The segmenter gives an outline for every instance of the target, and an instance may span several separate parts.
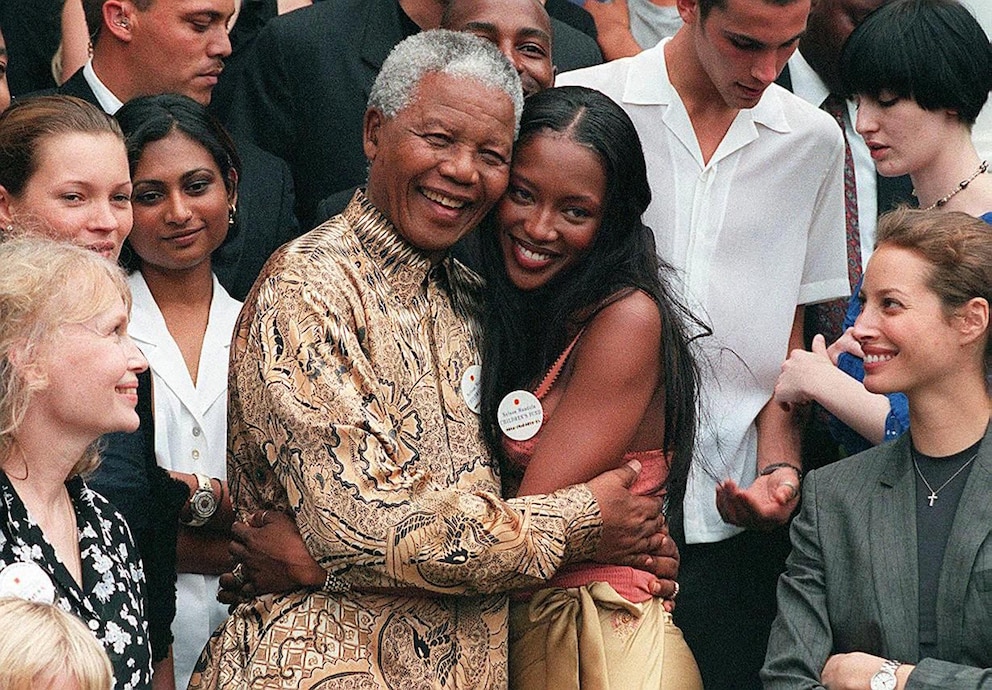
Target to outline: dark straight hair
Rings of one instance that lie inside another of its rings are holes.
[[[850,95],[866,94],[877,98],[884,90],[898,97],[911,99],[926,110],[948,109],[956,112],[959,119],[969,126],[974,124],[992,89],[992,46],[982,27],[968,9],[956,0],[893,0],[874,11],[855,29],[847,41],[841,54],[840,71],[845,91]]]

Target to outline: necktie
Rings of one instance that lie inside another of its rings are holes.
[[[844,116],[846,109],[846,100],[841,96],[831,93],[820,106],[823,110],[833,116],[844,134],[845,153],[844,172],[844,194],[847,260],[850,289],[854,289],[861,277],[862,268],[858,219],[857,192],[853,156],[846,132]],[[848,303],[848,299],[840,299],[814,306],[818,331],[824,335],[828,344],[837,339],[842,333],[842,327]]]

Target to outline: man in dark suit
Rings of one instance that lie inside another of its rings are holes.
[[[84,0],[88,30],[93,36],[93,58],[56,92],[83,98],[112,115],[125,102],[137,96],[171,92],[184,94],[203,104],[210,103],[211,93],[231,49],[227,34],[227,22],[233,12],[233,0],[145,0],[136,3],[119,0]],[[213,257],[213,268],[224,288],[236,299],[243,300],[268,257],[277,248],[300,233],[293,211],[292,179],[284,162],[246,141],[236,141],[242,162],[237,207],[237,232]]]
[[[240,84],[230,90],[232,101],[222,107],[220,114],[232,131],[284,159],[292,170],[296,188],[298,217],[308,226],[315,220],[317,204],[324,198],[363,183],[368,166],[362,149],[361,126],[370,88],[385,58],[396,43],[420,30],[439,27],[448,0],[337,0],[319,3],[272,19],[261,31],[246,56]],[[562,23],[553,21],[555,62],[563,70],[600,62],[601,56],[594,40]]]
[[[840,82],[839,67],[840,55],[844,44],[853,29],[872,11],[885,4],[889,0],[817,0],[812,6],[805,34],[800,38],[799,47],[778,78],[777,83],[816,106],[820,107],[830,94],[844,94],[844,89]],[[856,108],[853,102],[848,102],[844,116],[846,137],[852,149],[858,193],[858,221],[862,248],[868,249],[862,258],[866,259],[873,245],[876,217],[911,199],[912,186],[908,176],[886,178],[878,175],[863,138],[854,131]]]
[[[442,14],[441,28],[472,33],[496,45],[514,66],[520,76],[525,97],[554,85],[555,69],[552,61],[553,47],[553,22],[539,0],[451,0]],[[359,185],[334,192],[319,203],[313,218],[313,225],[319,224],[343,211]],[[454,255],[472,268],[476,268],[475,261],[477,256],[476,235],[474,231],[454,246]]]

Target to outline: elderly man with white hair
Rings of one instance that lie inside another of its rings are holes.
[[[367,188],[357,192],[345,212],[276,252],[248,297],[237,332],[231,366],[229,477],[234,501],[243,516],[259,510],[292,514],[310,554],[326,572],[322,586],[257,597],[240,605],[210,641],[190,688],[504,688],[507,678],[507,590],[541,583],[568,561],[592,559],[641,565],[663,542],[660,499],[633,496],[627,489],[636,472],[628,466],[549,495],[501,500],[497,466],[484,447],[473,405],[471,378],[479,373],[474,316],[480,285],[475,275],[447,256],[447,249],[479,222],[505,190],[513,140],[523,103],[519,75],[493,45],[468,34],[440,30],[420,33],[399,44],[386,61],[372,91],[364,121],[364,148],[370,164]]]

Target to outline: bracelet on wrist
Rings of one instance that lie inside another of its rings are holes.
[[[788,468],[796,472],[796,473],[801,484],[803,477],[803,473],[801,468],[794,464],[787,462],[780,462],[776,463],[773,463],[764,467],[758,472],[758,476],[767,476],[780,469]]]

